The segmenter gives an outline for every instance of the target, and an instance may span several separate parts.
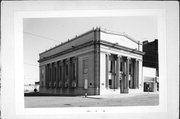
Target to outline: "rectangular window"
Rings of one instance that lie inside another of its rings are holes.
[[[109,59],[108,64],[108,72],[110,72],[111,68],[111,61]]]
[[[66,64],[66,75],[68,75],[68,64]]]
[[[63,79],[62,78],[62,66],[60,66],[59,69],[59,80]]]
[[[73,75],[72,76],[74,81],[75,79],[75,63],[73,63],[72,67],[72,71]]]
[[[123,69],[123,65],[122,67],[123,63],[121,61],[120,63],[120,70],[122,73]]]
[[[84,59],[86,60],[83,60],[83,73],[86,74],[88,73],[88,59]]]
[[[43,81],[41,81],[40,86],[41,87],[43,88],[44,84],[43,85]]]
[[[129,67],[129,74],[133,73],[131,71],[132,66],[131,68],[132,64],[130,62]]]
[[[51,71],[52,69],[50,67],[49,72],[49,83],[51,80]]]
[[[113,69],[113,61],[111,59],[110,64],[110,73],[112,73]]]
[[[40,73],[41,75],[40,74],[42,80],[44,77],[44,70],[42,68]]]
[[[84,59],[86,60],[83,60],[83,64],[84,68],[88,68],[88,59]]]
[[[53,81],[57,81],[57,77],[56,74],[57,68],[55,66],[54,71],[54,78],[55,80]]]
[[[112,85],[112,81],[113,80],[109,79],[109,85]]]

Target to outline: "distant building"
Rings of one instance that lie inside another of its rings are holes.
[[[36,89],[36,92],[39,92],[39,85],[37,84],[27,84],[25,85],[24,86],[24,93],[28,93],[35,92]]]
[[[35,82],[35,85],[40,85],[40,84],[39,80],[38,82]]]
[[[89,95],[96,95],[111,94],[130,93],[143,92],[142,63],[143,58],[142,45],[140,42],[133,39],[124,33],[117,33],[97,28],[89,31],[68,41],[48,50],[39,54],[40,58],[39,60],[40,68],[40,93],[44,93],[64,95],[83,95],[86,93]]]
[[[145,41],[143,43],[143,52],[145,52],[145,55],[143,55],[143,70],[144,86],[144,91],[148,91],[148,87],[150,92],[155,92],[159,90],[159,82],[158,78],[159,74],[158,57],[158,41],[156,38],[155,40],[151,42]]]
[[[143,43],[143,52],[145,52],[145,55],[143,57],[143,66],[148,67],[155,68],[156,70],[156,75],[159,76],[159,72],[158,59],[158,41],[156,38],[155,40],[151,42],[145,41]]]

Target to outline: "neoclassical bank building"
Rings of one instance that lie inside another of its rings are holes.
[[[118,33],[106,30],[99,28],[93,28],[93,29],[74,38],[58,45],[54,47],[39,54],[40,58],[38,59],[40,70],[40,93],[52,94],[61,95],[83,95],[86,93],[89,95],[98,95],[115,94],[134,93],[138,93],[143,92],[142,62],[142,57],[144,54],[142,51],[142,43],[133,39],[125,33]]]

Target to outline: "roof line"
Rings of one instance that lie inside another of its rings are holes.
[[[120,32],[111,31],[100,27],[94,27],[96,28],[92,27],[94,28],[84,33],[79,35],[80,36],[75,36],[75,37],[69,40],[69,39],[63,43],[60,44],[56,46],[45,51],[40,53],[39,55],[43,54],[56,48],[60,46],[62,46],[79,38],[85,35],[94,31],[99,30],[104,33],[110,34],[114,35],[123,36],[140,45],[142,45],[140,42],[130,37],[130,36],[123,32],[122,33]]]
[[[65,41],[65,42],[58,45],[43,52],[38,55],[40,55],[54,49],[60,46],[62,46],[77,39],[83,36],[96,30],[98,29],[93,27],[94,28],[84,33],[79,35],[80,36],[75,36],[75,37],[69,40]]]
[[[142,45],[140,42],[134,39],[124,32],[118,32],[112,31],[105,29],[101,28],[101,31],[104,33],[110,34],[114,35],[123,36],[138,44]]]

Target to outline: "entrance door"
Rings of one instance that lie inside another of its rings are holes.
[[[128,70],[130,69],[128,68],[129,66],[128,67],[129,64],[127,58],[123,57],[121,59],[120,70],[121,74],[120,72],[120,93],[128,93],[129,92],[128,89],[129,84],[128,81],[128,77],[127,77],[129,74]],[[128,63],[128,65],[126,64]]]
[[[109,74],[110,75],[109,82],[109,88],[112,89],[116,89],[117,88],[116,83],[117,83],[116,80],[116,67],[117,61],[115,60],[117,60],[115,56],[116,55],[111,55],[109,63],[110,65],[109,69],[110,67]]]

